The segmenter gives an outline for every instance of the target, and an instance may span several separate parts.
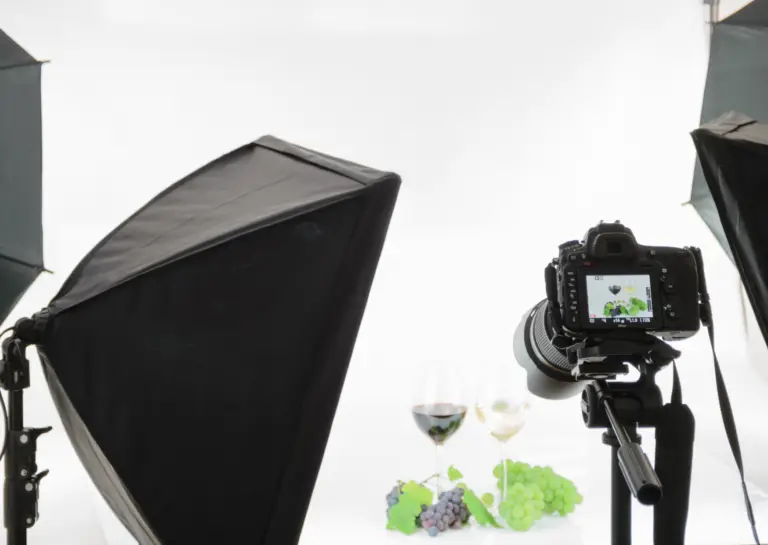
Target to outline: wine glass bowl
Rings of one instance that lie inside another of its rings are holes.
[[[437,445],[443,445],[445,441],[455,434],[461,426],[466,415],[467,410],[467,406],[451,403],[436,403],[432,404],[422,404],[414,406],[412,410],[413,416],[419,429],[427,435]]]
[[[501,499],[505,497],[507,492],[506,457],[507,459],[506,446],[510,439],[522,431],[526,425],[528,413],[530,409],[529,395],[527,390],[525,373],[513,366],[514,362],[502,361],[497,363],[485,365],[481,375],[482,379],[477,388],[475,404],[475,412],[478,419],[484,426],[492,437],[496,439],[500,446],[500,459],[503,472],[502,476]]]
[[[464,383],[459,369],[456,365],[444,362],[433,362],[423,366],[416,381],[412,401],[412,416],[417,426],[435,445],[435,476],[438,495],[440,491],[440,477],[446,469],[442,467],[441,450],[446,441],[456,434],[463,424],[468,408]]]
[[[475,407],[477,418],[486,428],[491,435],[500,442],[505,443],[520,432],[524,428],[529,407],[527,400],[499,396],[487,405],[479,400]]]

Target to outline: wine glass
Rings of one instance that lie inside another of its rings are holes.
[[[436,480],[436,487],[438,498],[441,491],[441,476],[444,472],[441,456],[444,443],[459,430],[465,418],[468,409],[465,397],[464,386],[460,372],[456,365],[443,362],[426,364],[421,371],[421,376],[417,379],[412,402],[412,411],[413,417],[419,429],[431,439],[435,447],[435,472],[433,476]]]
[[[525,374],[516,369],[513,362],[501,361],[497,363],[486,365],[482,373],[482,381],[478,387],[475,409],[478,419],[499,443],[501,460],[502,476],[501,501],[507,496],[507,445],[510,439],[516,435],[524,428],[530,406]]]

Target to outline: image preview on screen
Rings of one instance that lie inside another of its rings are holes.
[[[654,316],[653,312],[651,290],[651,279],[649,275],[591,275],[586,277],[586,285],[588,312],[590,323],[599,322],[649,322]]]

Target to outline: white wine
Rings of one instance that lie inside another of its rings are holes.
[[[518,433],[524,427],[526,420],[526,413],[528,406],[526,402],[521,402],[513,403],[503,400],[496,400],[488,407],[478,404],[475,406],[477,416],[480,421],[497,440],[505,442]]]

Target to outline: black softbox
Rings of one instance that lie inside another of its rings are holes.
[[[701,113],[700,123],[707,123],[730,111],[738,111],[757,119],[768,119],[768,53],[768,0],[754,0],[740,10],[712,26],[709,62]],[[690,201],[728,255],[733,260],[733,256],[702,170],[697,162],[695,169]]]
[[[171,545],[287,545],[298,541],[400,184],[398,177],[302,148],[269,136],[221,157],[167,189],[110,234],[80,263],[48,308],[47,324],[38,348],[53,398],[80,459],[106,500],[139,543]]]
[[[760,124],[746,115],[731,112],[712,122],[704,124],[692,134],[705,182],[709,191],[725,236],[765,340],[768,345],[768,125]]]

